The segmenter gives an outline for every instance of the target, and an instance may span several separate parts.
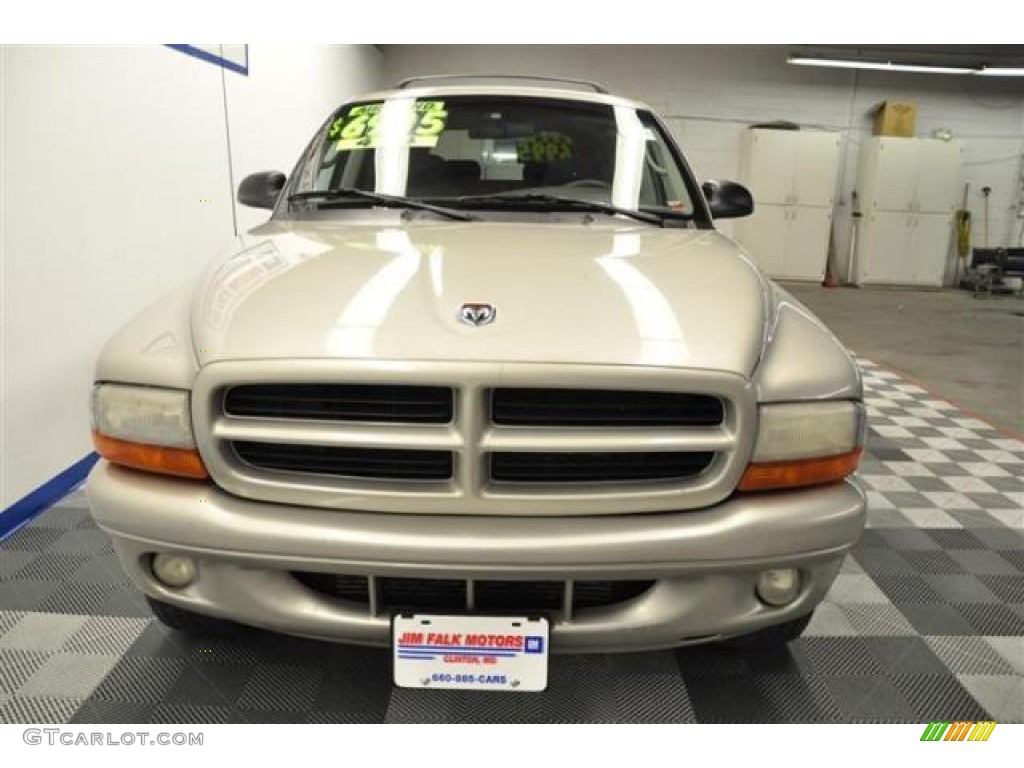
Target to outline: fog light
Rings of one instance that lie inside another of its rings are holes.
[[[155,576],[160,582],[169,587],[178,588],[186,587],[193,582],[197,574],[196,562],[191,558],[179,555],[158,554],[153,557],[152,564],[152,570]]]
[[[757,595],[764,602],[773,606],[783,606],[792,602],[799,593],[800,585],[800,580],[798,571],[794,569],[774,569],[761,572],[758,578],[756,588]]]

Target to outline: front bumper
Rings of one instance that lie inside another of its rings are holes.
[[[808,614],[827,592],[845,556],[864,528],[865,496],[854,480],[805,490],[736,496],[711,508],[673,513],[558,518],[376,513],[328,510],[252,501],[228,495],[209,482],[174,479],[123,469],[101,460],[89,476],[88,497],[96,521],[110,536],[129,577],[147,595],[185,609],[300,636],[380,646],[389,644],[390,615],[322,594],[296,580],[294,572],[457,579],[545,580],[656,579],[653,588],[626,603],[577,611],[570,617],[552,615],[552,649],[557,652],[646,650],[714,640],[752,631]],[[759,601],[753,587],[760,570],[785,567],[798,568],[803,578],[800,596],[781,609]],[[168,589],[154,579],[149,564],[153,553],[189,554],[199,562],[199,577],[185,589]]]

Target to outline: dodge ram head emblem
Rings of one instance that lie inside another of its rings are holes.
[[[460,308],[458,316],[461,322],[474,326],[481,326],[490,324],[494,322],[496,318],[497,309],[494,305],[486,303],[464,303]]]

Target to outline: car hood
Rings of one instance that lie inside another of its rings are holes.
[[[750,374],[762,353],[767,296],[766,280],[733,242],[715,232],[614,224],[458,222],[397,223],[393,225],[295,221],[265,224],[239,239],[242,246],[213,265],[205,275],[193,306],[193,335],[199,364],[234,359],[301,358],[538,362],[667,366]],[[497,309],[494,323],[469,326],[458,317],[463,303],[488,303]]]

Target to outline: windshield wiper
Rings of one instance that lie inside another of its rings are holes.
[[[340,187],[326,190],[313,190],[294,193],[287,198],[289,203],[301,201],[337,201],[345,198],[375,202],[384,206],[409,209],[430,211],[455,220],[468,221],[479,219],[472,214],[402,196],[396,196],[372,192],[355,188]]]
[[[624,208],[608,203],[541,193],[503,193],[492,195],[466,196],[447,199],[454,204],[477,206],[486,206],[494,203],[501,207],[512,207],[523,203],[533,206],[546,206],[552,209],[567,209],[598,212],[614,215],[621,215],[662,227],[668,217],[642,211]]]

